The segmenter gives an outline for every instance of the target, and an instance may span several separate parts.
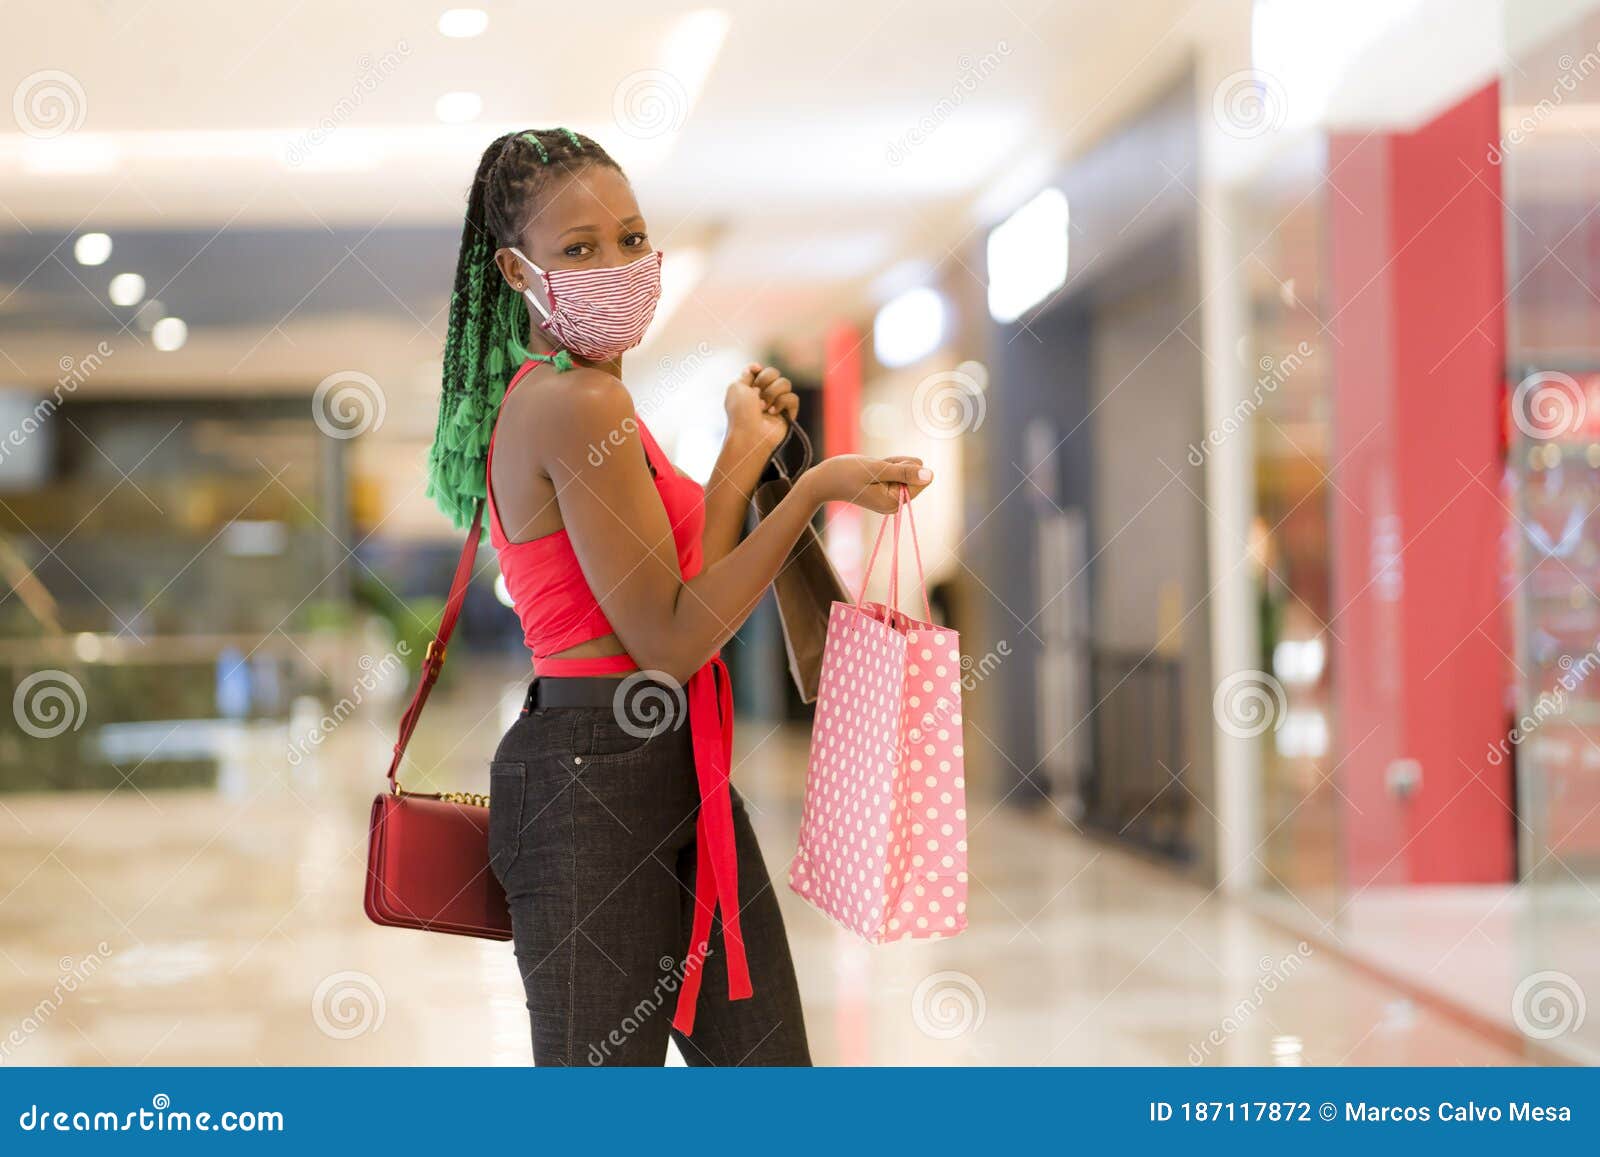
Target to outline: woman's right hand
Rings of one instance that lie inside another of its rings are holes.
[[[884,514],[893,513],[898,505],[900,487],[907,487],[913,499],[932,482],[932,472],[922,465],[921,458],[898,456],[882,459],[859,455],[840,455],[824,459],[802,477],[809,482],[816,502],[844,501]]]

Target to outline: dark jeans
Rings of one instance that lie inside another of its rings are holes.
[[[670,1031],[689,1065],[810,1065],[795,975],[779,907],[741,797],[733,794],[743,932],[755,996],[729,1002],[720,915],[714,925],[692,1037],[671,1029],[693,910],[698,793],[688,724],[642,740],[620,727],[610,708],[548,707],[526,712],[503,737],[491,768],[490,863],[510,902],[516,951],[531,1017],[535,1063],[539,1065],[660,1065]]]

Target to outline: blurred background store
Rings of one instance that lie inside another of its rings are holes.
[[[555,15],[519,5],[293,6],[14,0],[0,10],[0,356],[0,831],[0,1063],[527,1063],[522,995],[508,948],[373,928],[360,911],[366,811],[461,543],[422,490],[465,187],[486,141],[509,129],[564,124],[597,137],[631,175],[664,260],[664,301],[627,374],[640,411],[679,466],[703,479],[721,443],[723,388],[753,358],[787,370],[822,453],[919,453],[938,473],[916,514],[935,612],[963,637],[972,884],[969,933],[948,942],[864,948],[783,892],[818,1059],[830,1063],[1588,1063],[1600,1057],[1600,956],[1600,531],[1600,0],[1050,0],[688,5],[617,0]],[[519,633],[486,551],[443,682],[411,752],[407,786],[476,792],[528,676]],[[738,771],[778,878],[793,846],[808,731],[769,606],[727,648],[741,711]],[[829,551],[853,583],[873,524],[849,508],[825,513]]]

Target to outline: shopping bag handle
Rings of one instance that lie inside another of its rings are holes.
[[[902,511],[909,526],[917,573],[918,586],[923,598],[926,621],[932,623],[931,605],[928,596],[908,487],[902,483],[898,488],[896,509],[892,518],[894,531],[890,564],[889,608],[892,613],[898,613],[899,530]],[[882,543],[884,532],[890,524],[891,516],[884,515],[863,575],[857,601],[858,606],[864,604],[866,588]]]
[[[769,457],[769,461],[781,478],[791,481],[796,477],[808,471],[814,463],[814,453],[812,444],[807,433],[799,423],[790,418],[784,437]],[[799,441],[802,451],[801,464],[798,470],[791,475],[784,461],[784,453],[791,440]]]

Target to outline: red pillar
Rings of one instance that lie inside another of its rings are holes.
[[[1502,469],[1501,401],[1505,359],[1501,173],[1488,159],[1499,134],[1499,86],[1491,84],[1412,133],[1336,134],[1329,140],[1329,215],[1336,461],[1328,498],[1333,510],[1338,783],[1344,793],[1341,837],[1348,884],[1506,881],[1513,877],[1514,852],[1510,766],[1491,766],[1486,755],[1505,735],[1507,620],[1500,583],[1498,542],[1507,517],[1498,499]],[[1395,790],[1417,771],[1414,791]]]
[[[831,327],[825,337],[822,395],[823,421],[823,444],[819,452],[829,456],[859,452],[863,382],[862,348],[865,338],[859,327],[842,320]],[[844,582],[854,597],[864,563],[862,556],[860,508],[844,503],[831,503],[825,512],[826,544]]]
[[[860,449],[860,415],[863,373],[862,346],[865,339],[859,328],[848,322],[838,322],[830,328],[825,338],[823,386],[823,419],[824,453],[831,455],[855,453]]]

